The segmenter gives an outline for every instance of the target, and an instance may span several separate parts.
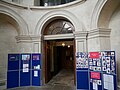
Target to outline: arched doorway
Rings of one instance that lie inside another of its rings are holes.
[[[63,74],[61,75],[65,77],[61,78],[65,80],[67,76],[64,76],[64,74],[67,73],[71,74],[71,79],[73,80],[73,84],[74,84],[75,76],[75,60],[74,58],[75,50],[74,46],[75,47],[74,37],[73,35],[74,27],[71,22],[65,19],[57,19],[52,21],[45,27],[44,34],[44,52],[45,68],[45,83],[47,83],[53,78],[60,75],[61,72]],[[57,81],[54,83],[62,83],[58,81]],[[67,75],[69,74],[65,74]]]

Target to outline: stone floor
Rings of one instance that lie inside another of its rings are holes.
[[[61,70],[57,75],[50,80],[51,81],[46,84],[46,85],[38,87],[23,87],[11,89],[8,90],[76,90],[76,88],[74,84],[74,72],[70,70]]]

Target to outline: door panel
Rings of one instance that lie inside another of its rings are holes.
[[[45,43],[45,55],[46,53],[45,58],[45,83],[50,82],[48,81],[52,78],[51,71],[50,73],[51,66],[50,53],[50,44],[47,40]]]

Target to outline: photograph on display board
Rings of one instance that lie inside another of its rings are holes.
[[[30,55],[22,55],[22,60],[30,60]]]
[[[29,72],[29,64],[23,64],[23,72]]]
[[[38,55],[34,55],[32,56],[33,60],[40,60],[40,56]]]
[[[81,52],[77,53],[78,56],[76,58],[76,68],[78,69],[82,68],[80,69],[87,69],[88,67],[88,62],[87,53],[79,53]]]

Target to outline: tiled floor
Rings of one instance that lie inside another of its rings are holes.
[[[37,87],[23,87],[11,89],[8,90],[76,90],[76,88],[74,84],[74,72],[70,70],[63,70],[61,71],[54,77],[53,76],[53,80],[52,78],[51,81],[47,84],[43,86]]]

